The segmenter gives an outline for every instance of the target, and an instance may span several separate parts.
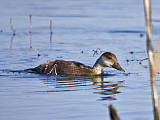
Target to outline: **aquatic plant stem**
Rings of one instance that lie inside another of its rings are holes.
[[[50,30],[50,43],[52,43],[52,37],[53,33],[52,26],[52,20],[50,20],[50,28],[49,26]]]
[[[32,15],[29,15],[30,28],[29,32],[30,36],[30,48],[32,48]]]
[[[13,27],[13,21],[11,17],[10,20],[10,26],[12,33],[13,31],[13,36],[17,35],[16,34],[15,29]]]
[[[116,110],[112,105],[109,105],[108,109],[109,107],[110,120],[120,120],[120,119]]]
[[[29,33],[32,33],[32,15],[29,15],[30,26],[30,30]]]
[[[150,0],[144,0],[145,14],[146,26],[147,36],[146,41],[147,39],[147,52],[149,57],[150,73],[151,80],[152,90],[152,98],[153,104],[154,114],[154,118],[155,120],[159,120],[158,105],[158,98],[156,84],[156,77],[157,67],[155,63],[155,55],[153,51],[152,44],[152,33],[151,18],[151,5]]]
[[[32,15],[29,15],[30,28],[29,32],[30,36],[30,48],[35,51],[35,53],[38,55],[36,56],[40,56],[40,54],[37,49],[32,47]]]
[[[52,25],[52,20],[50,20],[50,34],[53,34]]]

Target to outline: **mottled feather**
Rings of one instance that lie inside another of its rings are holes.
[[[114,54],[109,52],[105,52],[98,58],[95,64],[91,67],[85,65],[79,62],[71,61],[58,60],[47,62],[43,64],[31,69],[27,69],[27,71],[32,71],[39,74],[54,75],[99,75],[103,74],[103,69],[107,67],[111,67],[123,72],[125,72],[124,71],[119,64],[117,59],[115,55]]]
[[[37,73],[41,74],[56,75],[83,75],[94,74],[94,73],[91,67],[85,65],[79,62],[72,61],[56,60],[57,61],[53,61],[47,62],[44,64],[38,66],[32,69],[34,71]]]

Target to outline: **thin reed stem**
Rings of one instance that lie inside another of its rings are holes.
[[[50,20],[50,34],[53,34],[52,25],[52,20]]]
[[[40,56],[40,54],[37,49],[32,47],[32,15],[29,15],[30,28],[29,32],[30,36],[30,48],[38,55],[36,56]]]
[[[30,27],[30,31],[28,32],[32,33],[32,15],[29,15]]]
[[[118,115],[117,111],[112,105],[108,105],[110,106],[107,108],[109,108],[110,120],[120,120],[119,116]]]
[[[29,15],[30,28],[29,32],[30,36],[30,48],[32,48],[32,15]]]
[[[155,120],[159,120],[158,105],[158,98],[156,84],[156,77],[157,67],[155,61],[155,57],[152,46],[152,33],[151,18],[151,5],[150,0],[144,0],[145,14],[146,23],[147,37],[147,51],[149,58],[150,70],[150,74],[152,89],[152,98],[153,104],[154,114],[154,118]]]
[[[32,33],[30,33],[30,48],[32,48]]]
[[[11,17],[10,20],[10,26],[12,33],[13,31],[13,36],[17,35],[16,34],[15,29],[13,27],[13,21]]]
[[[50,28],[49,26],[50,30],[50,44],[52,41],[52,37],[53,33],[52,26],[52,20],[50,20]]]

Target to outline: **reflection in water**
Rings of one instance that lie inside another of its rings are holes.
[[[47,75],[41,76],[44,84],[47,86],[47,90],[43,90],[37,91],[35,92],[62,92],[75,91],[92,90],[94,94],[96,94],[100,95],[100,99],[98,100],[116,100],[115,96],[114,95],[122,92],[119,91],[120,86],[121,87],[125,87],[123,85],[124,81],[118,81],[116,80],[115,82],[111,81],[109,81],[109,77],[112,77],[116,75],[114,74],[107,74],[103,76],[74,76],[70,77],[58,76],[45,76]],[[15,77],[17,77],[15,73],[27,75],[25,72],[26,71],[18,70],[9,70],[5,69],[7,70],[0,70],[0,71],[4,73],[11,72],[13,73]],[[23,77],[24,79],[24,76]]]
[[[50,45],[52,42],[52,37],[53,33],[52,26],[52,20],[50,20]]]
[[[50,45],[52,42],[52,36],[53,36],[51,32],[50,37]]]
[[[10,48],[11,50],[13,46],[13,42],[15,35],[13,35],[11,37],[10,44]]]
[[[88,90],[92,89],[94,94],[98,94],[101,95],[100,99],[98,100],[116,100],[115,96],[112,95],[120,93],[122,92],[118,91],[119,87],[123,87],[120,85],[125,81],[119,81],[115,83],[107,81],[104,81],[104,77],[106,76],[92,76],[82,77],[78,76],[80,77],[58,77],[43,79],[44,84],[46,84],[49,88],[51,90],[43,91],[37,91],[40,92],[58,92],[73,91],[77,91]]]

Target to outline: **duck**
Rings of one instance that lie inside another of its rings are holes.
[[[126,72],[125,71],[120,65],[118,62],[117,58],[113,53],[109,52],[105,52],[98,58],[93,66],[94,67],[87,66],[80,62],[73,61],[57,60],[53,61],[49,61],[34,68],[28,69],[27,70],[31,71],[38,74],[51,75],[69,75],[78,76],[95,75],[103,75],[104,68],[110,67],[108,68],[114,68],[122,72]]]

